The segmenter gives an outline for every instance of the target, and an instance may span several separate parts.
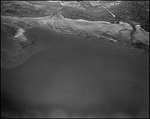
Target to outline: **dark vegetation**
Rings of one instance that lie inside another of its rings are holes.
[[[139,23],[140,23],[141,27],[147,31],[149,32],[149,1],[123,1],[119,8],[118,6],[116,10],[116,8],[112,10],[113,13],[117,15],[122,17],[123,18],[127,18],[132,21]]]
[[[133,20],[136,21],[140,22],[141,26],[142,27],[147,31],[149,31],[149,1],[133,1],[129,4],[131,4],[130,11],[131,16],[133,16]]]
[[[36,6],[31,5],[21,4],[16,2],[6,1],[2,1],[1,4],[1,15],[4,16],[19,17],[42,17],[46,16],[51,15],[51,10],[45,9],[44,7],[38,8],[34,7]]]
[[[141,27],[147,31],[149,31],[149,1],[124,1],[120,6],[114,9],[112,9],[112,12],[117,15],[123,18],[127,18],[132,21],[139,23],[140,23]]]
[[[132,45],[133,47],[144,51],[147,53],[149,53],[149,46],[148,46],[145,44],[139,41],[135,41],[137,42],[133,42]]]
[[[96,17],[89,14],[87,14],[81,11],[76,9],[72,9],[71,7],[65,7],[61,9],[61,14],[66,18],[73,19],[77,20],[75,19],[82,19],[92,21],[98,21],[99,19],[99,17]]]

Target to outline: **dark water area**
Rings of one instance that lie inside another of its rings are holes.
[[[149,107],[149,59],[148,55],[137,49],[128,48],[122,45],[109,43],[101,39],[92,39],[92,43],[90,39],[82,39],[69,36],[61,36],[52,33],[44,38],[41,31],[35,31],[37,40],[41,46],[46,47],[40,51],[31,56],[25,63],[13,69],[1,69],[1,107],[2,117],[148,117]]]

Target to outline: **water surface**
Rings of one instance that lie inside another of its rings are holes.
[[[92,43],[86,39],[82,39],[69,36],[48,35],[44,37],[41,32],[37,30],[34,33],[36,34],[36,38],[44,49],[36,53],[32,56],[23,64],[11,70],[6,70],[2,69],[1,73],[2,83],[1,99],[3,116],[8,117],[63,117],[61,116],[70,117],[78,116],[81,117],[115,117],[119,116],[128,117],[144,117],[148,116],[149,104],[148,99],[149,101],[149,77],[148,73],[149,69],[149,61],[148,54],[145,54],[141,51],[136,49],[128,48],[122,45],[106,42],[102,39],[93,39]]]

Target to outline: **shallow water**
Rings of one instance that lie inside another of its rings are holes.
[[[82,39],[64,36],[55,36],[50,38],[46,37],[40,41],[44,47],[48,47],[44,50],[42,50],[32,56],[23,64],[11,70],[2,69],[1,74],[2,84],[1,99],[3,116],[6,117],[119,117],[147,117],[149,108],[149,94],[148,96],[149,80],[149,59],[147,54],[143,54],[142,51],[125,47],[126,46],[106,42],[100,39],[95,39],[91,42],[87,43],[86,39]],[[53,39],[58,40],[58,42],[52,42]],[[52,47],[51,43],[56,45]],[[47,41],[51,38],[50,42]],[[41,37],[36,37],[40,39]]]

